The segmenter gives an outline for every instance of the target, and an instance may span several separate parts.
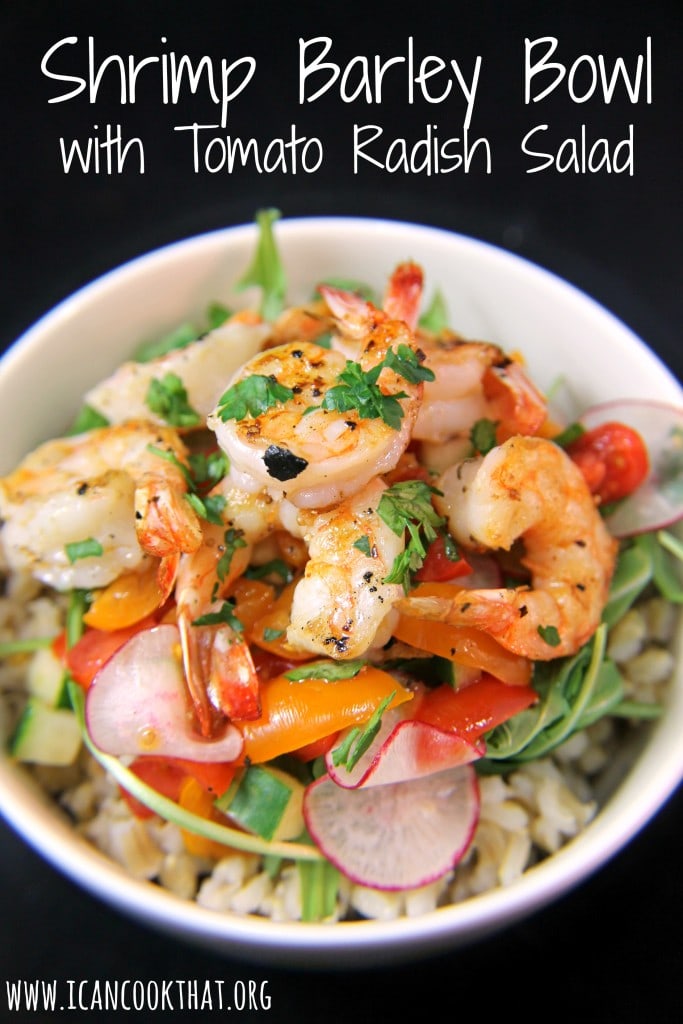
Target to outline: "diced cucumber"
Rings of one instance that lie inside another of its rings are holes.
[[[71,765],[77,756],[81,746],[81,731],[73,711],[52,707],[33,695],[28,701],[10,744],[10,753],[20,761],[54,766]]]
[[[38,698],[46,704],[53,707],[63,706],[64,684],[65,673],[63,665],[49,646],[36,651],[29,664],[27,674],[27,687],[30,694]]]
[[[254,764],[244,771],[223,796],[216,801],[216,806],[246,830],[269,840],[284,840],[293,839],[301,835],[304,829],[303,810],[303,785],[296,779],[279,769]]]

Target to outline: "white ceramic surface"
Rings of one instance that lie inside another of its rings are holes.
[[[146,923],[229,954],[263,963],[331,966],[379,964],[461,944],[505,926],[563,894],[603,864],[635,835],[671,794],[683,776],[683,679],[678,671],[670,706],[625,780],[582,835],[512,885],[417,919],[337,925],[287,925],[217,914],[180,901],[152,885],[134,881],[79,838],[14,766],[0,758],[0,811],[9,823],[50,862],[97,896]],[[368,281],[381,291],[396,262],[416,259],[426,272],[427,302],[437,285],[445,295],[453,325],[464,334],[521,350],[541,388],[564,376],[584,405],[621,397],[653,398],[683,405],[682,389],[652,352],[620,322],[576,289],[536,266],[486,244],[435,229],[387,221],[317,218],[278,222],[276,230],[289,281],[289,300],[309,297],[312,283],[332,275]],[[255,232],[251,224],[189,239],[129,263],[78,292],[37,323],[0,361],[0,472],[8,471],[29,448],[60,431],[70,420],[85,390],[126,358],[139,342],[156,337],[185,320],[201,322],[207,304],[215,300],[246,304],[251,296],[232,294],[232,285],[244,271],[254,250]]]

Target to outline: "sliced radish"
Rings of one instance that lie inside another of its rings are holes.
[[[644,483],[631,495],[619,503],[614,513],[605,519],[610,531],[617,537],[625,537],[658,529],[672,524],[683,518],[683,409],[656,401],[635,399],[608,402],[591,408],[580,417],[581,424],[589,431],[609,421],[618,421],[638,431],[647,447],[650,461],[650,472]]]
[[[440,729],[433,725],[406,718],[402,707],[385,711],[378,734],[371,745],[350,771],[343,765],[334,765],[334,749],[328,752],[325,759],[329,776],[340,787],[350,789],[391,784],[407,781],[469,763],[484,755],[484,744],[474,744],[457,734]],[[343,733],[340,742],[344,740]]]
[[[214,740],[205,740],[193,730],[180,653],[180,636],[176,625],[168,624],[141,631],[124,644],[98,672],[87,693],[85,712],[88,731],[93,743],[102,751],[116,756],[150,754],[184,758],[204,762],[227,762],[235,760],[241,753],[243,742],[241,733],[232,725],[227,725],[220,737]]]
[[[479,816],[479,796],[476,775],[471,766],[466,765],[405,782],[354,790],[342,789],[327,775],[308,785],[304,797],[304,815],[309,833],[322,852],[345,876],[362,885],[384,890],[403,890],[425,885],[444,875],[457,864],[469,847]]]

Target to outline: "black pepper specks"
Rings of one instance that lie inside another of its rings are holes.
[[[275,479],[282,481],[293,479],[306,469],[309,461],[296,455],[288,449],[273,444],[266,449],[263,458],[268,474]]]

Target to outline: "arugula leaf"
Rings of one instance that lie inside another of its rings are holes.
[[[445,300],[441,290],[437,288],[432,298],[430,305],[419,318],[419,326],[436,334],[441,333],[448,325],[448,312]]]
[[[100,542],[93,538],[87,538],[82,541],[67,543],[65,549],[70,564],[74,564],[78,560],[90,557],[100,557],[103,553],[103,548]]]
[[[410,575],[422,566],[428,545],[436,539],[439,530],[446,522],[435,511],[431,499],[432,494],[437,493],[436,489],[422,481],[413,480],[399,482],[386,489],[381,496],[377,511],[382,519],[397,536],[403,537],[407,529],[408,539],[404,551],[397,556],[389,574],[384,580],[385,583],[402,583],[406,593],[410,585]]]
[[[484,455],[493,449],[497,445],[496,434],[496,422],[483,418],[475,422],[470,431],[470,439],[475,450]]]
[[[272,406],[286,402],[294,396],[293,390],[278,383],[274,378],[258,374],[252,374],[239,381],[225,392],[218,401],[217,413],[224,422],[230,419],[240,420],[244,419],[249,415],[256,418]]]
[[[392,691],[378,706],[362,730],[357,726],[349,732],[341,745],[332,751],[332,759],[335,766],[344,765],[348,772],[352,771],[362,756],[369,748],[380,729],[384,712],[394,698],[396,691]]]
[[[652,556],[642,545],[636,543],[623,548],[619,554],[615,570],[612,578],[608,600],[602,614],[602,620],[610,628],[621,619],[652,579]]]
[[[244,630],[244,625],[234,613],[234,604],[230,601],[225,600],[222,604],[221,608],[215,612],[209,612],[192,621],[192,626],[206,626],[226,624],[230,626],[235,632],[242,633]]]
[[[260,311],[264,319],[268,321],[274,320],[283,310],[287,284],[284,268],[277,247],[272,226],[282,216],[276,208],[262,209],[256,213],[256,220],[259,230],[258,241],[252,262],[236,286],[240,291],[253,286],[262,288]]]
[[[189,404],[187,392],[180,377],[173,373],[167,373],[160,379],[154,378],[150,381],[145,400],[149,409],[173,427],[187,428],[197,426],[201,423],[201,416]]]
[[[298,666],[284,674],[286,678],[296,682],[308,679],[321,679],[332,681],[348,679],[357,676],[366,664],[363,660],[335,661],[326,659],[321,659]]]
[[[81,409],[73,422],[67,431],[65,436],[72,436],[109,425],[109,420],[89,405],[85,404]]]

